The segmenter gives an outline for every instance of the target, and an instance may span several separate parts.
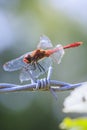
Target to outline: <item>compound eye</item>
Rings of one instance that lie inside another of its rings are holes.
[[[24,57],[23,61],[26,63],[31,63],[31,57],[32,56],[28,55]]]

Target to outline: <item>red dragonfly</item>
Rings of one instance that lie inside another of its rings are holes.
[[[5,71],[12,71],[21,70],[20,77],[20,81],[22,82],[28,80],[32,79],[31,78],[30,73],[35,77],[33,78],[37,78],[42,74],[46,73],[47,69],[48,71],[49,66],[51,66],[52,62],[52,58],[54,62],[55,61],[59,64],[61,61],[62,56],[63,58],[64,53],[64,49],[77,47],[81,45],[83,43],[81,42],[76,42],[69,44],[65,46],[63,46],[59,44],[54,48],[53,47],[53,46],[50,40],[47,36],[44,35],[40,37],[40,41],[37,47],[37,49],[31,52],[29,52],[21,56],[20,57],[7,62],[3,65],[3,67]]]

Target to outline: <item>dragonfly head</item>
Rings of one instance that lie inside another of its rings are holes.
[[[28,64],[32,62],[32,57],[30,55],[26,55],[23,60],[23,62],[28,63]]]

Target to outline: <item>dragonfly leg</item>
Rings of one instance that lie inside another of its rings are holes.
[[[36,65],[33,61],[31,65],[32,66],[32,70],[35,70],[36,69]]]
[[[46,72],[43,66],[40,65],[40,63],[37,63],[38,69],[39,67],[40,72],[43,71],[46,73]]]

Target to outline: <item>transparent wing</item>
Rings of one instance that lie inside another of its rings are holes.
[[[21,82],[26,81],[31,79],[31,74],[32,74],[32,75],[34,78],[38,78],[41,75],[47,72],[48,69],[52,63],[52,59],[50,57],[49,58],[46,58],[38,62],[43,69],[40,70],[38,66],[38,64],[35,64],[35,66],[33,66],[34,65],[29,64],[22,69],[21,73],[20,73],[20,80]],[[30,73],[31,73],[31,74]]]
[[[21,82],[29,80],[33,77],[31,77],[31,71],[34,71],[35,70],[35,66],[31,64],[26,64],[22,69],[22,70],[20,74],[20,78],[19,76]],[[32,75],[34,77],[35,79],[35,74],[34,76]],[[37,68],[36,67],[36,69],[37,69]]]
[[[30,54],[32,52],[29,53],[29,52],[21,56],[20,57],[7,62],[3,65],[3,69],[6,71],[14,71],[19,70],[27,64],[23,62],[23,57],[24,59],[25,55]]]
[[[52,60],[50,56],[49,58],[45,58],[41,60],[38,62],[43,69],[42,68],[40,72],[40,68],[39,70],[37,63],[36,66],[37,64],[35,71],[32,70],[31,72],[32,74],[33,75],[37,78],[41,75],[47,72],[49,67],[52,65]]]
[[[54,62],[58,63],[59,64],[60,63],[62,58],[64,54],[65,53],[62,45],[60,44],[59,43],[56,47],[57,50],[58,48],[58,51],[51,55],[52,58]]]
[[[30,70],[28,65],[28,69],[24,68],[22,70],[20,74],[20,78],[19,76],[21,82],[26,81],[31,79],[30,74]]]
[[[40,37],[40,41],[37,47],[38,48],[46,49],[49,48],[53,47],[53,46],[50,40],[47,36],[43,35]]]

